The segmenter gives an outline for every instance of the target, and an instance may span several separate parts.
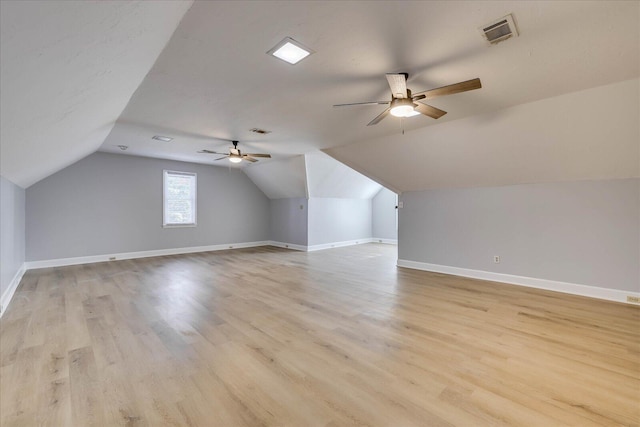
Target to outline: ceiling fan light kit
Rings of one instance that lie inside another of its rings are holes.
[[[414,108],[418,106],[412,100],[408,98],[404,98],[400,99],[396,98],[391,102],[390,107],[390,114],[396,117],[410,117],[415,116],[421,114]]]

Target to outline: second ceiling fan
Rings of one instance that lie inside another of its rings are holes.
[[[390,101],[380,101],[340,104],[333,105],[336,107],[362,105],[388,105],[388,108],[372,120],[367,126],[375,125],[390,114],[399,117],[409,117],[421,114],[437,119],[447,113],[437,108],[418,101],[432,99],[441,96],[449,95],[481,88],[481,83],[479,78],[474,79],[450,85],[413,94],[407,87],[406,82],[408,77],[408,73],[387,73],[386,77],[390,87],[392,96]]]
[[[245,160],[254,163],[258,161],[255,157],[266,158],[271,158],[271,154],[257,153],[242,153],[238,146],[239,141],[235,140],[232,140],[233,148],[229,148],[229,153],[222,153],[204,149],[197,153],[216,154],[224,156],[215,159],[216,161],[228,158],[230,162],[235,163],[239,163]]]

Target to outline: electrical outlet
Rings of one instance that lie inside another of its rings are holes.
[[[636,304],[640,304],[640,297],[632,296],[627,296],[627,302]]]
[[[498,255],[494,256],[494,263],[500,263],[500,256],[496,256]]]

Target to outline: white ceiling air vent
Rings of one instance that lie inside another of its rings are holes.
[[[512,14],[509,14],[480,28],[481,33],[490,45],[496,44],[513,36],[517,37],[518,33]]]
[[[249,131],[259,134],[267,134],[271,133],[271,131],[258,128],[253,128]]]

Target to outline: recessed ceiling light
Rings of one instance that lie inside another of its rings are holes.
[[[152,137],[152,139],[161,141],[165,142],[169,142],[173,140],[173,138],[165,136],[163,136],[156,135]]]
[[[289,37],[286,37],[272,49],[267,52],[267,53],[276,57],[292,65],[297,63],[314,52],[314,51],[306,47],[305,46]]]

